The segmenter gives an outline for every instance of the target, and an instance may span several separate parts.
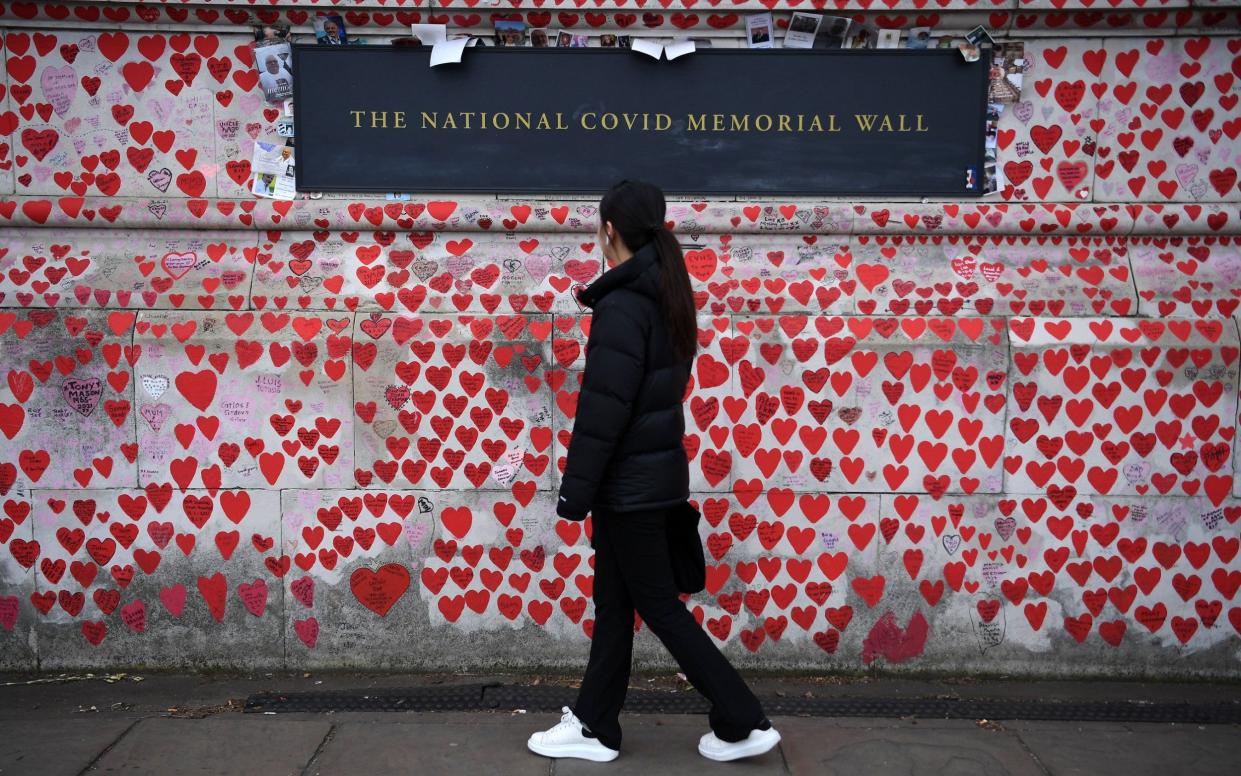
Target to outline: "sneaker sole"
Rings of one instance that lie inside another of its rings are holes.
[[[561,747],[553,748],[545,747],[541,744],[528,740],[528,748],[535,753],[552,758],[578,758],[598,762],[607,762],[617,758],[619,751],[610,751],[606,753],[599,752],[598,748],[578,747]]]
[[[699,747],[698,752],[706,758],[715,761],[729,761],[763,754],[769,751],[779,743],[781,738],[778,733],[773,737],[760,739],[753,742],[746,743],[726,753],[710,753]]]

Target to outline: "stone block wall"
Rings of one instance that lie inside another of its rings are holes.
[[[305,36],[318,3],[8,2],[0,5],[5,74],[0,103],[0,668],[202,667],[413,668],[581,667],[592,629],[590,524],[557,520],[552,507],[571,431],[590,320],[571,293],[601,273],[594,198],[357,194],[276,203],[248,195],[253,142],[278,139],[249,58],[249,24],[287,19]],[[1231,2],[1062,0],[759,2],[416,2],[366,0],[339,5],[353,36],[379,46],[412,22],[434,21],[487,34],[495,17],[586,32],[710,36],[717,46],[741,45],[746,13],[820,9],[891,27],[929,25],[944,35],[986,24],[997,37],[1024,40],[1030,65],[1020,102],[1003,112],[998,141],[1008,186],[993,197],[966,201],[674,198],[667,214],[684,246],[699,305],[701,347],[685,409],[693,498],[702,508],[709,586],[686,603],[731,658],[746,669],[1235,678],[1241,661],[1241,488],[1236,477],[1241,229],[1240,11]],[[660,644],[635,617],[638,665],[672,667]]]

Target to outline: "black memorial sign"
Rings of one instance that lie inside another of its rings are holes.
[[[467,49],[462,63],[429,68],[430,50],[389,47],[294,47],[298,189],[305,191],[391,192],[599,192],[619,178],[647,179],[674,193],[976,196],[982,190],[987,67],[983,60],[968,63],[954,50],[706,50],[668,62],[620,49]]]

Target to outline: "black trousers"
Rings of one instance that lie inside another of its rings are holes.
[[[743,740],[766,719],[758,699],[680,599],[673,578],[664,521],[668,510],[616,513],[598,509],[592,512],[592,545],[595,549],[593,600],[595,617],[589,658],[573,712],[605,746],[619,750],[621,739],[620,714],[629,682],[634,632],[634,610],[670,652],[693,687],[711,702],[708,722],[718,738],[729,742]]]

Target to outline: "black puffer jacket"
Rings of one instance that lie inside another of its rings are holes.
[[[689,496],[689,468],[683,441],[685,425],[682,403],[694,360],[680,360],[674,355],[660,308],[659,256],[653,242],[640,247],[630,259],[608,270],[578,294],[578,299],[594,312],[586,346],[586,365],[556,510],[560,517],[581,521],[592,508],[600,507],[619,512],[663,508],[684,502]]]

